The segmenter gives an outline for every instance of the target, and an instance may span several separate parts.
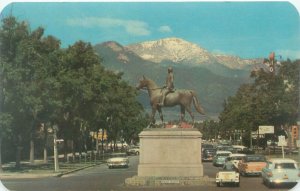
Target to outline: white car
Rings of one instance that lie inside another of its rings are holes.
[[[267,165],[266,167],[262,169],[262,175],[263,183],[265,183],[268,187],[272,187],[281,184],[286,184],[288,183],[297,184],[297,182],[300,178],[299,170],[296,161],[291,159],[285,158],[286,159],[279,158],[276,158],[268,160]]]
[[[123,148],[127,148],[128,146],[128,144],[124,142],[123,143],[118,141],[117,143],[116,141],[115,145],[113,142],[107,144],[109,145],[106,146],[110,147],[114,147],[114,146],[119,149]]]
[[[140,151],[140,150],[139,146],[134,146],[130,148],[125,152],[129,155],[139,155]]]
[[[247,147],[242,145],[232,145],[233,149],[237,152],[240,152],[246,149],[247,149]]]
[[[129,166],[129,160],[126,154],[127,153],[115,153],[111,154],[111,156],[112,157],[107,160],[107,164],[109,168],[119,167],[123,167],[128,168]]]
[[[222,169],[216,175],[216,183],[218,187],[222,186],[226,184],[232,184],[238,187],[239,187],[240,183],[240,176],[236,169],[231,161],[224,164],[224,165]]]

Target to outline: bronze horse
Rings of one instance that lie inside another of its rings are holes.
[[[164,104],[164,107],[172,107],[180,104],[181,112],[180,118],[182,122],[185,116],[185,111],[187,111],[190,115],[192,119],[194,126],[194,116],[191,109],[191,103],[193,102],[196,111],[203,115],[205,115],[203,108],[202,108],[194,90],[190,90],[180,89],[179,90],[175,90],[174,92],[167,94]],[[139,89],[143,89],[143,88],[147,90],[150,98],[150,103],[152,108],[151,121],[150,125],[153,125],[155,122],[154,118],[155,116],[156,110],[158,110],[160,117],[160,118],[163,123],[163,117],[161,108],[158,104],[160,101],[162,95],[161,91],[164,89],[156,85],[156,83],[152,80],[143,76],[136,88],[139,90]]]

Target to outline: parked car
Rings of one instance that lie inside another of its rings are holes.
[[[247,149],[247,147],[242,145],[232,145],[234,152],[237,153],[241,152],[246,149]]]
[[[245,154],[235,153],[229,155],[231,161],[236,169],[238,169],[238,165],[239,163],[242,159],[242,158],[246,156]]]
[[[230,162],[230,157],[225,160],[227,160],[222,169],[217,173],[216,174],[216,183],[218,187],[221,186],[222,186],[225,184],[234,184],[232,185],[239,186],[240,184],[240,176],[233,164],[231,160]]]
[[[300,179],[300,175],[297,163],[295,160],[284,158],[286,159],[279,158],[276,158],[268,160],[267,165],[266,167],[262,169],[262,175],[263,183],[267,185],[268,187],[272,187],[276,185],[289,183],[294,184],[296,185],[298,180]]]
[[[238,153],[249,155],[251,154],[255,154],[255,151],[251,149],[247,148],[243,148],[245,149],[238,151]]]
[[[117,149],[126,148],[128,147],[128,144],[126,142],[122,142],[118,141],[115,143],[111,142],[107,144],[109,145],[106,146],[111,147],[116,147]]]
[[[239,171],[242,176],[251,175],[261,175],[261,172],[264,167],[266,167],[267,164],[265,156],[261,155],[245,155],[247,156],[243,157],[241,161],[239,162],[238,167]]]
[[[139,146],[133,146],[131,147],[125,152],[129,155],[139,155],[140,151],[139,148],[140,150]]]
[[[216,166],[223,166],[225,163],[226,158],[229,157],[230,154],[233,154],[229,151],[217,151],[214,157],[213,158],[213,165]]]
[[[204,149],[202,153],[202,161],[212,161],[213,159],[213,157],[216,153],[216,149]]]
[[[230,151],[232,154],[234,152],[234,148],[230,145],[219,145],[216,147],[217,151]]]
[[[202,144],[202,152],[206,149],[214,149],[214,145],[205,143],[206,144]]]
[[[112,153],[110,157],[107,161],[107,164],[109,168],[120,167],[124,167],[128,168],[129,166],[129,160],[126,154],[127,153]]]

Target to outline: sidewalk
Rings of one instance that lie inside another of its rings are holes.
[[[21,169],[15,169],[15,163],[13,162],[2,165],[3,170],[4,171],[0,173],[0,180],[11,179],[21,179],[34,178],[55,177],[60,177],[66,174],[69,174],[80,170],[98,165],[102,163],[98,161],[97,163],[90,162],[76,163],[66,163],[60,162],[59,165],[59,172],[54,172],[54,166],[53,162],[50,162],[46,164],[43,163],[45,162],[36,159],[34,164],[30,164],[29,162],[23,161],[21,163]]]

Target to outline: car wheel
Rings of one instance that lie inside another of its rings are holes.
[[[242,175],[240,176],[245,176],[245,172],[243,171],[242,170],[240,174]]]
[[[273,188],[274,187],[273,183],[269,182],[267,182],[268,189],[269,188]]]
[[[218,181],[217,183],[217,187],[220,187],[220,183]]]

